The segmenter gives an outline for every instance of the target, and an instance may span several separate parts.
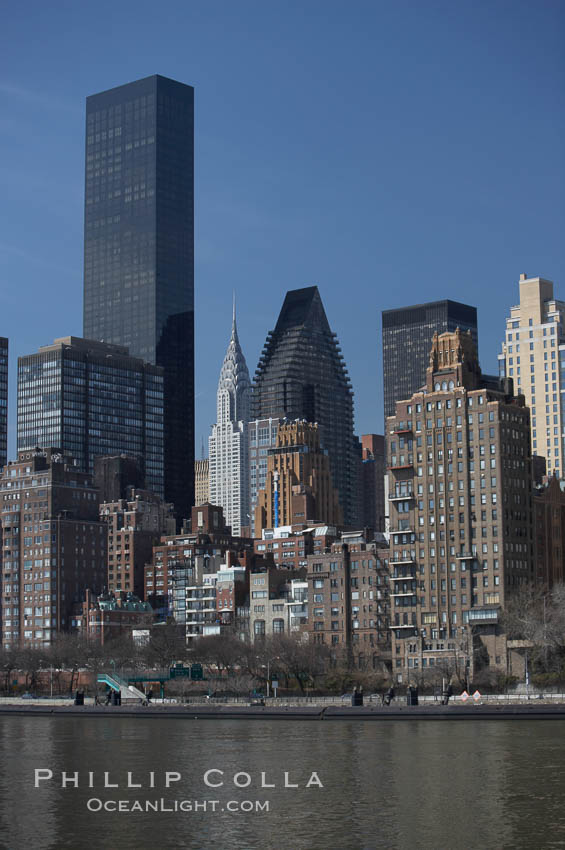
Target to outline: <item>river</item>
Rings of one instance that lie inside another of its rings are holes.
[[[561,848],[565,846],[565,720],[389,721],[385,722],[224,720],[88,717],[30,717],[22,716],[0,718],[0,846],[9,850],[79,850],[85,848],[129,850],[226,848],[230,850],[369,850],[461,850],[497,848]]]

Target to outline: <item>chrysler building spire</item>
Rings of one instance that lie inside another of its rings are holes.
[[[249,503],[247,428],[250,416],[251,383],[244,355],[240,345],[237,330],[235,298],[234,292],[231,335],[220,373],[217,395],[217,419],[209,439],[210,459],[210,494],[211,502],[222,507],[228,524],[232,526],[232,533],[237,536],[241,533],[241,527],[250,525],[248,513]]]

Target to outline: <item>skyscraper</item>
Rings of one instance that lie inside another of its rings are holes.
[[[252,419],[284,418],[305,420],[311,423],[318,423],[322,447],[328,452],[333,483],[338,492],[345,525],[353,525],[358,522],[358,456],[353,429],[353,392],[336,334],[331,331],[317,286],[287,292],[275,329],[269,333],[256,370],[252,406]]]
[[[67,336],[41,348],[38,352],[18,358],[18,409],[17,440],[18,452],[55,446],[74,458],[80,471],[92,475],[96,457],[123,453],[139,461],[147,488],[162,497],[163,491],[163,370],[140,359],[129,356],[125,347]]]
[[[193,87],[156,75],[88,97],[86,115],[85,245],[84,274],[84,337],[127,346],[131,354],[164,368],[165,493],[167,501],[174,502],[178,519],[189,516],[194,494],[194,314]]]
[[[531,409],[532,421],[532,453],[546,458],[548,475],[554,472],[561,476],[565,474],[564,467],[565,447],[563,434],[565,419],[565,303],[554,298],[553,282],[538,277],[530,279],[522,273],[519,283],[520,304],[512,307],[506,323],[505,339],[499,359],[499,375],[513,379],[516,393],[522,393]]]
[[[8,339],[0,336],[0,470],[7,462],[7,422],[8,400]]]
[[[277,447],[268,451],[268,464],[265,488],[258,493],[254,527],[257,538],[265,530],[306,522],[320,522],[330,525],[342,525],[342,515],[337,492],[332,482],[328,455],[320,447],[319,430],[317,425],[302,421],[281,423],[278,429]]]
[[[509,394],[510,383],[502,380],[495,391],[490,378],[483,380],[471,334],[458,331],[434,336],[425,386],[407,399],[397,402],[394,416],[387,419],[386,428],[389,471],[391,619],[393,664],[396,681],[404,681],[430,667],[439,667],[444,676],[474,674],[473,663],[486,651],[491,668],[506,670],[505,640],[499,618],[512,592],[534,580],[530,414],[522,397]]]
[[[388,310],[382,312],[382,330],[384,397],[385,418],[394,414],[396,401],[407,399],[425,384],[432,340],[435,332],[455,331],[458,326],[462,330],[470,330],[475,345],[478,351],[477,309],[471,306],[449,300],[444,300]]]
[[[247,431],[250,414],[251,383],[245,359],[238,338],[234,302],[231,336],[220,374],[217,393],[217,420],[209,440],[209,488],[211,504],[222,506],[226,521],[235,536],[240,536],[242,527],[250,527],[249,506],[249,473],[248,436]]]

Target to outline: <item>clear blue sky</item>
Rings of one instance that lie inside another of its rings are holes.
[[[519,273],[553,278],[559,296],[565,300],[565,6],[561,0],[474,0],[469,2],[332,0],[183,0],[179,2],[23,2],[4,6],[0,40],[0,249],[1,267],[0,334],[10,337],[12,366],[11,453],[15,450],[15,368],[17,355],[29,353],[58,336],[82,333],[84,101],[87,95],[158,72],[196,86],[196,294],[197,454],[214,418],[217,378],[229,337],[232,289],[237,291],[240,337],[252,375],[268,329],[273,329],[286,289],[318,284],[332,328],[338,333],[355,390],[357,433],[382,430],[380,310],[449,296],[479,307],[480,354],[484,371],[494,372],[508,307],[516,301]]]

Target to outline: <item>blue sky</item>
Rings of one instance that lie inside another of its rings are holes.
[[[353,0],[266,0],[155,2],[23,2],[4,8],[0,49],[0,334],[11,338],[11,455],[15,449],[15,368],[17,355],[29,353],[58,336],[82,333],[84,103],[86,95],[157,72],[196,86],[196,384],[197,454],[214,418],[217,378],[229,337],[232,290],[237,292],[240,337],[252,375],[268,329],[273,328],[286,290],[317,283],[330,321],[339,337],[354,386],[357,433],[382,430],[380,310],[449,296],[479,308],[480,355],[484,371],[494,372],[507,309],[517,300],[517,282],[520,272],[554,279],[559,297],[565,299],[565,6],[560,0],[465,2]]]

